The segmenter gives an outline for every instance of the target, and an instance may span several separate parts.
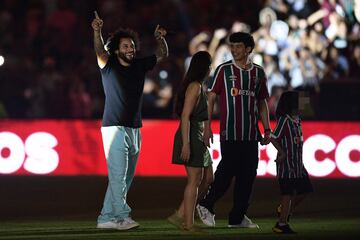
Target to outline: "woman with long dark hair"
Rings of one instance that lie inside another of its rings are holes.
[[[184,197],[178,210],[168,218],[168,221],[181,229],[188,231],[200,231],[194,225],[194,211],[197,200],[199,187],[202,182],[204,171],[206,176],[204,182],[212,181],[212,161],[208,150],[203,141],[203,135],[204,125],[208,118],[207,99],[202,87],[204,81],[210,72],[211,58],[210,54],[205,51],[198,51],[192,58],[190,65],[177,94],[175,102],[175,112],[180,118],[180,125],[175,135],[173,152],[172,163],[184,165],[187,173],[187,184],[184,191]]]

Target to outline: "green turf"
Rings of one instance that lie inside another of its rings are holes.
[[[272,233],[271,229],[274,224],[275,219],[265,218],[259,218],[255,221],[260,225],[261,229],[228,229],[226,226],[226,220],[217,220],[217,228],[205,228],[206,233],[201,235],[190,235],[174,228],[164,220],[138,220],[142,227],[135,230],[126,231],[106,230],[99,230],[95,228],[95,222],[86,220],[70,221],[59,220],[41,221],[9,221],[0,223],[0,239],[37,239],[41,240],[48,239],[75,239],[79,240],[104,239],[144,239],[148,240],[153,239],[165,239],[169,240],[174,239],[347,239],[360,239],[360,228],[359,230],[360,217],[358,218],[338,218],[334,219],[328,218],[314,218],[316,219],[304,218],[294,219],[291,226],[299,233],[295,235],[281,235]]]

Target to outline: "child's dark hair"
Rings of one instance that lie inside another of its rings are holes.
[[[207,75],[209,71],[209,69],[211,62],[211,58],[210,54],[206,51],[200,51],[196,53],[195,53],[192,58],[188,70],[176,95],[174,109],[174,113],[175,111],[176,115],[181,116],[184,104],[186,90],[190,83],[193,82],[198,81],[196,82],[202,83]]]
[[[276,117],[278,118],[282,116],[294,114],[298,114],[299,110],[299,92],[295,91],[285,91],[287,92],[283,92],[278,102],[278,104],[276,110]]]
[[[251,47],[251,49],[250,54],[255,46],[255,42],[254,39],[251,34],[244,32],[234,32],[236,33],[233,33],[229,36],[228,41],[230,43],[244,43],[245,47]]]
[[[125,38],[129,38],[133,40],[135,45],[136,50],[139,50],[140,47],[138,34],[134,31],[130,29],[123,29],[121,28],[115,31],[116,32],[111,33],[105,45],[105,48],[109,51],[110,55],[113,55],[115,51],[119,48],[120,39]]]

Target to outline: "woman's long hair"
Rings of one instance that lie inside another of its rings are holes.
[[[276,110],[276,117],[277,119],[288,114],[290,115],[295,113],[296,115],[299,111],[299,92],[295,91],[285,91],[287,92],[283,92],[279,100]]]
[[[190,64],[188,71],[187,71],[180,87],[176,95],[175,101],[174,112],[179,116],[181,116],[184,104],[186,91],[189,84],[196,81],[200,83],[202,83],[208,74],[209,73],[209,69],[211,62],[211,58],[210,54],[206,51],[200,51],[196,53],[195,53],[192,58]]]

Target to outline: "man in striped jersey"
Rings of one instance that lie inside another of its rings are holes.
[[[219,95],[220,101],[220,134],[222,159],[217,168],[215,175],[215,181],[211,184],[209,192],[203,200],[202,199],[197,207],[198,213],[203,223],[209,226],[215,226],[214,214],[214,206],[216,201],[224,195],[230,185],[234,176],[235,180],[233,199],[233,207],[229,214],[229,222],[228,227],[239,228],[239,227],[252,228],[258,228],[258,225],[254,223],[245,215],[249,205],[252,188],[257,172],[258,162],[258,141],[261,140],[261,136],[258,125],[258,120],[260,119],[265,130],[264,142],[267,144],[269,141],[270,130],[268,109],[266,100],[269,96],[266,85],[266,77],[263,68],[251,62],[249,56],[255,45],[253,38],[250,34],[242,32],[231,33],[228,39],[228,43],[230,47],[233,59],[218,66],[215,72],[213,80],[209,83],[208,90],[208,104],[209,123],[205,126],[204,137],[204,142],[208,146],[213,137],[210,123],[216,96]]]

